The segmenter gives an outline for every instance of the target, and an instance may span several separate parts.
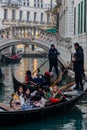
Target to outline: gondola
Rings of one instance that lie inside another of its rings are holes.
[[[31,108],[27,110],[23,110],[15,111],[9,109],[7,112],[3,107],[3,111],[1,108],[0,111],[0,125],[16,125],[25,123],[29,123],[39,120],[46,118],[51,117],[58,114],[58,116],[73,109],[79,100],[81,98],[82,98],[83,95],[87,88],[87,82],[85,82],[84,85],[84,91],[80,91],[80,92],[76,90],[73,90],[72,94],[70,95],[72,96],[68,95],[69,96],[70,96],[69,100],[63,102],[51,104],[52,105],[45,105],[47,106],[40,108],[42,107]]]
[[[3,60],[6,64],[13,63],[11,64],[19,63],[22,57],[23,56],[13,57],[15,56],[11,57],[10,57],[6,55],[5,54],[2,58],[2,62]]]

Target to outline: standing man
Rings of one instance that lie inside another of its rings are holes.
[[[83,69],[83,64],[84,58],[83,49],[78,45],[80,44],[76,43],[75,42],[74,47],[76,51],[72,60],[73,61],[74,69],[73,67],[75,74],[75,79],[76,85],[76,89],[79,90],[79,89],[83,91],[83,85],[82,81]]]
[[[49,55],[49,72],[51,72],[53,67],[54,67],[56,72],[58,78],[58,73],[59,75],[58,70],[58,60],[57,55],[61,55],[60,54],[55,47],[55,46],[56,45],[52,44],[50,49],[49,52],[48,57]]]

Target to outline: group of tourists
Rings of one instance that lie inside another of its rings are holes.
[[[57,103],[61,101],[65,101],[66,100],[65,96],[63,96],[62,92],[59,91],[58,86],[55,85],[52,89],[51,89],[47,87],[43,87],[42,85],[38,85],[37,90],[36,90],[31,93],[29,89],[30,88],[26,88],[25,92],[21,86],[19,87],[18,88],[16,92],[12,94],[12,98],[10,102],[10,105],[12,109],[17,110],[22,110],[29,109],[37,107],[43,107],[50,104]]]
[[[53,73],[48,71],[45,71],[45,73],[43,75],[39,73],[37,73],[36,77],[32,78],[32,75],[30,70],[27,70],[26,73],[25,79],[24,83],[28,85],[34,85],[38,86],[36,85],[41,84],[49,86],[51,85],[54,79],[53,78]]]

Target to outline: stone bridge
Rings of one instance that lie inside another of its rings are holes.
[[[44,40],[37,38],[31,38],[33,39],[27,38],[13,38],[15,37],[5,40],[0,41],[0,52],[6,48],[10,47],[11,46],[21,44],[25,44],[34,45],[44,49],[47,51],[49,50],[51,43],[45,40]],[[62,46],[61,46],[55,44],[56,47],[60,53],[59,59],[60,61],[64,66],[66,68],[69,64],[71,60],[71,55],[70,51]]]

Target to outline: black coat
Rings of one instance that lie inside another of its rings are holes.
[[[53,48],[55,49],[50,49],[49,52],[48,57],[49,55],[49,61],[53,63],[58,61],[57,56],[57,55],[61,54],[56,50],[58,49]]]
[[[75,54],[74,55],[75,59],[76,57],[76,61],[74,63],[74,71],[77,72],[82,72],[83,70],[84,57],[83,50],[79,45],[78,49],[77,49]]]

